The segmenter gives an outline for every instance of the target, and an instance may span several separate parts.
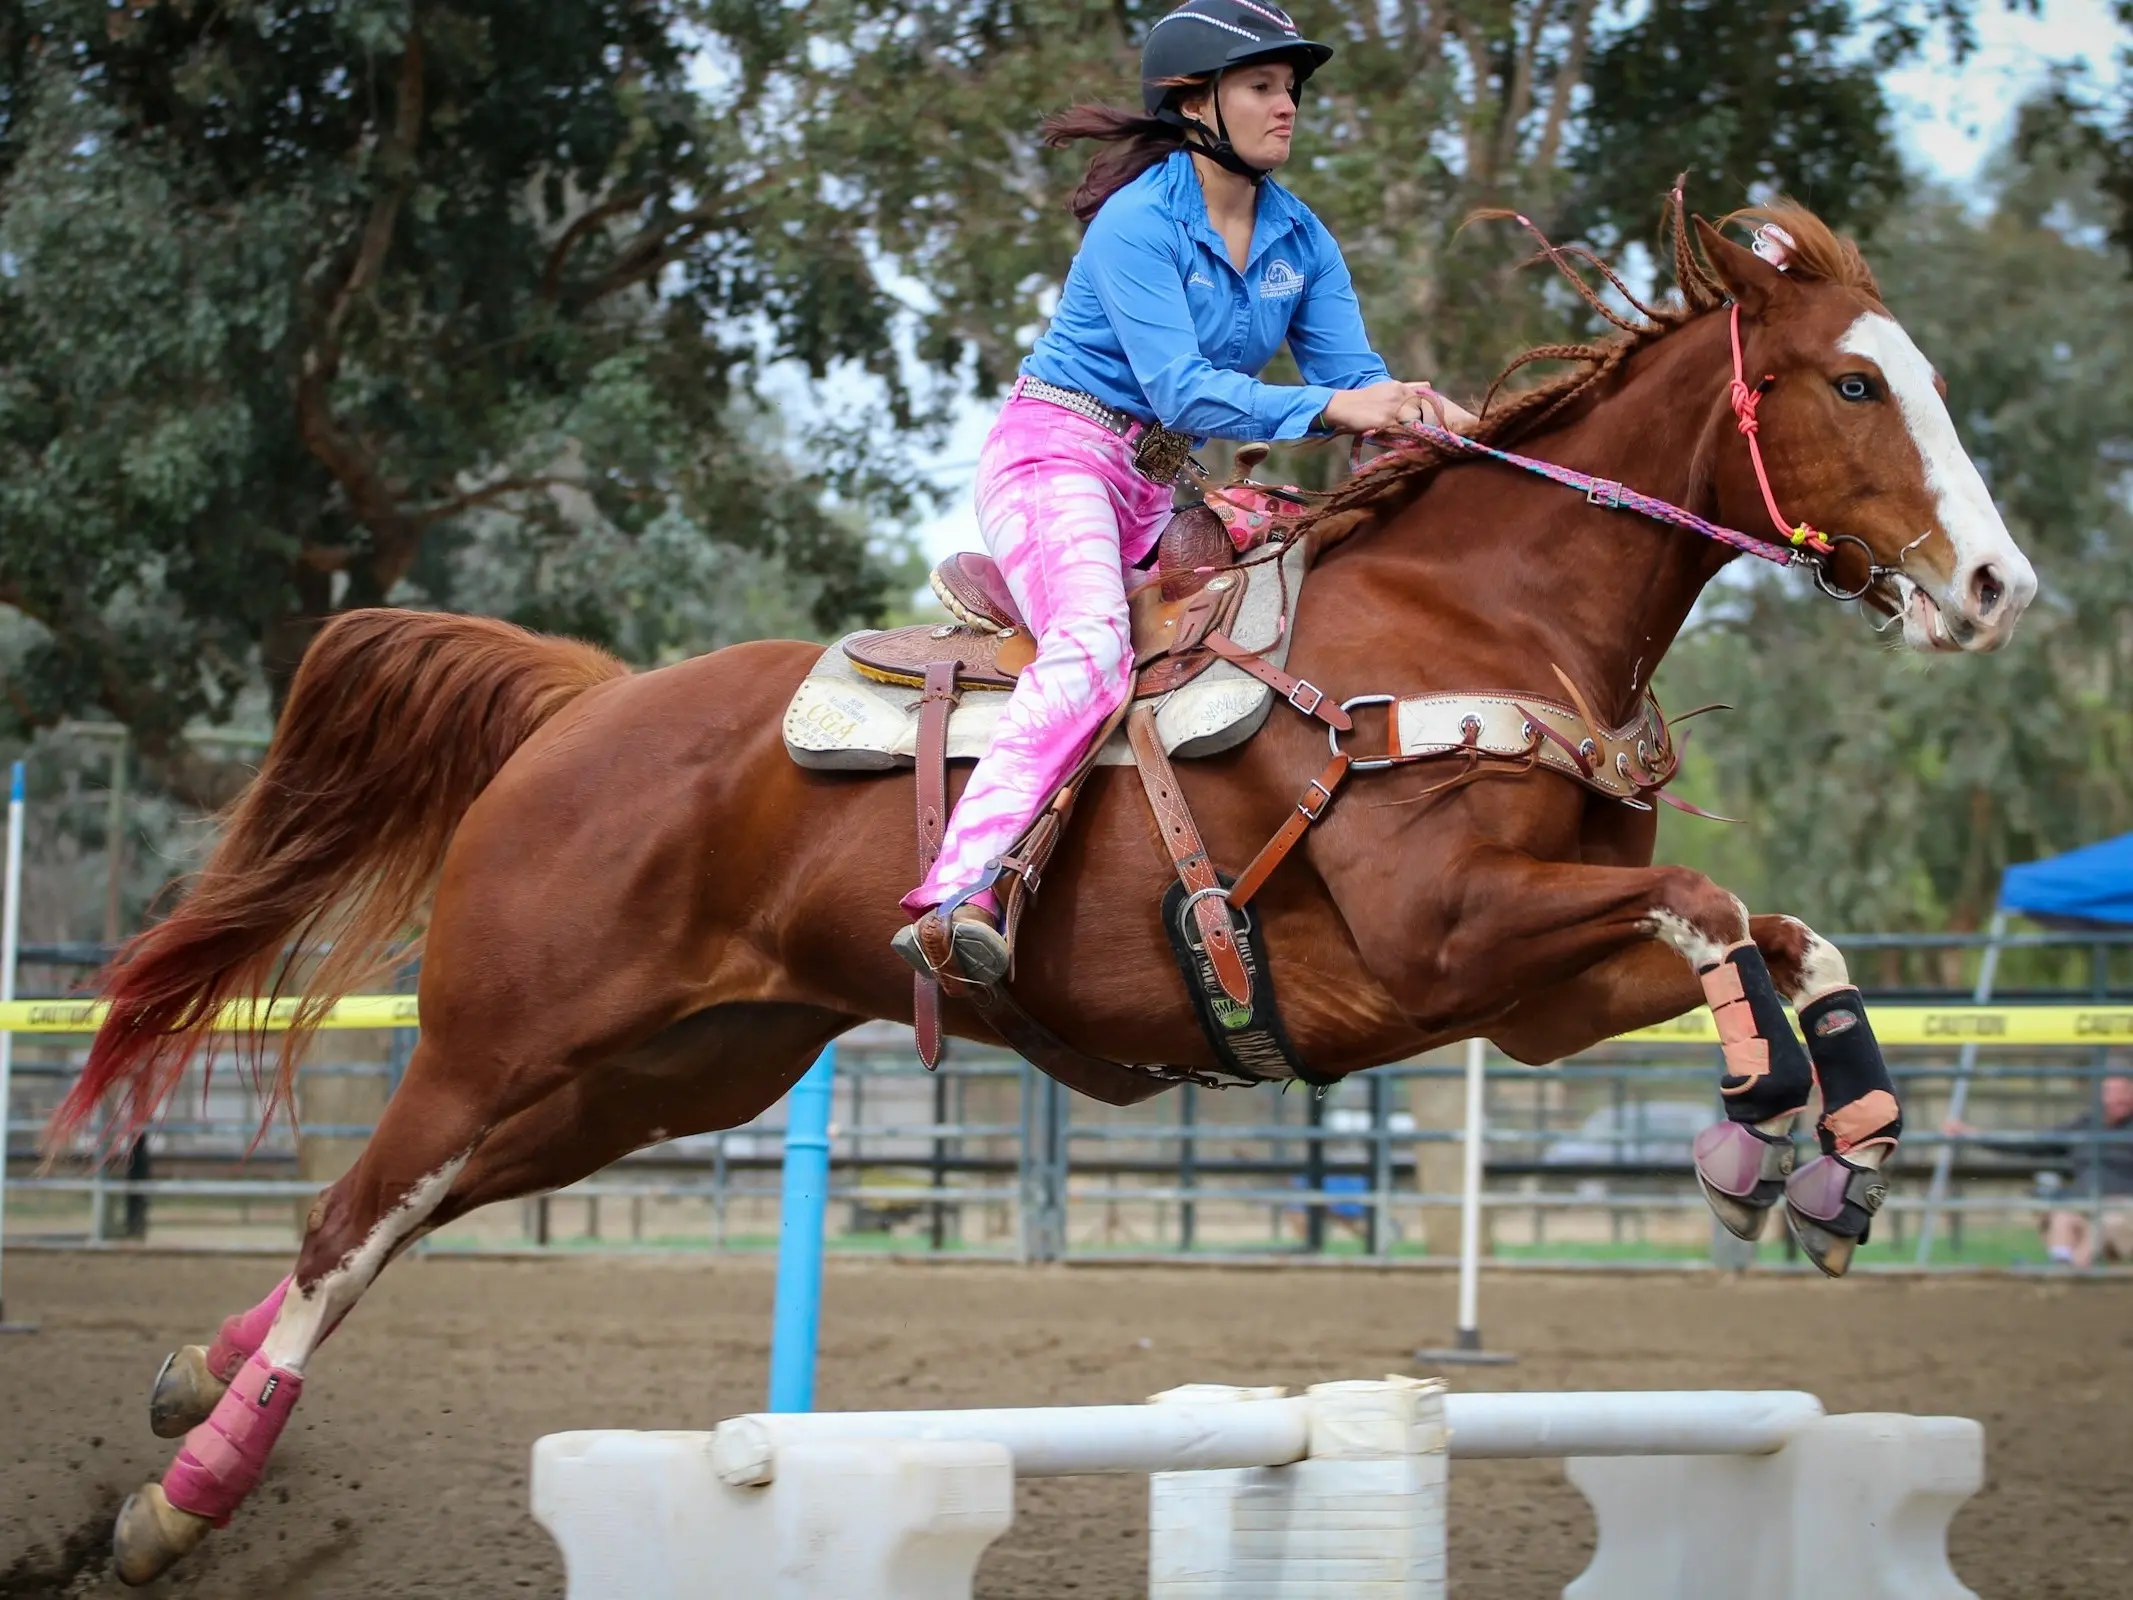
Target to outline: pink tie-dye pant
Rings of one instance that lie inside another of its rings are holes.
[[[987,861],[1004,852],[1030,823],[1099,727],[1129,691],[1132,668],[1126,595],[1132,569],[1158,537],[1171,509],[1171,492],[1134,470],[1131,443],[1081,415],[1020,394],[1019,384],[982,447],[974,489],[982,536],[1036,637],[1037,655],[1009,695],[992,741],[952,814],[935,867],[902,904],[914,914],[938,904],[978,880]]]

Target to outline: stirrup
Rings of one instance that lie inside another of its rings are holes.
[[[898,932],[892,940],[892,949],[921,976],[959,978],[989,987],[1006,981],[1011,958],[1007,941],[982,910],[972,907],[967,917],[960,906],[947,922],[946,950],[939,949],[943,943],[939,910],[931,910]],[[941,952],[938,959],[928,953],[928,944]]]

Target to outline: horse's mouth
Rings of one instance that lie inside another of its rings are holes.
[[[1899,574],[1891,578],[1896,590],[1891,613],[1901,617],[1904,642],[1910,649],[1932,652],[1960,652],[1968,648],[1977,631],[1974,625],[1964,619],[1950,619],[1929,591],[1906,576]]]

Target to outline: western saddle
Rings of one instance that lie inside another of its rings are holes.
[[[1465,765],[1438,788],[1452,788],[1492,771],[1554,769],[1605,795],[1645,808],[1677,771],[1679,758],[1656,702],[1646,693],[1628,725],[1601,725],[1574,684],[1557,669],[1570,702],[1497,692],[1358,697],[1387,711],[1387,754],[1358,762],[1339,747],[1352,719],[1331,694],[1234,642],[1227,631],[1245,592],[1249,566],[1286,556],[1308,496],[1244,481],[1262,449],[1239,452],[1239,475],[1173,516],[1158,542],[1153,575],[1128,595],[1135,671],[1134,694],[1094,736],[1075,767],[1013,848],[989,864],[981,884],[997,894],[1009,948],[1096,759],[1120,723],[1177,880],[1165,902],[1167,931],[1219,1068],[1119,1063],[1088,1055],[1065,1042],[1020,1006],[1007,979],[987,985],[948,970],[915,978],[914,1019],[920,1056],[930,1068],[940,1058],[942,992],[970,1004],[1008,1045],[1040,1067],[1069,1076],[1122,1069],[1167,1081],[1222,1086],[1284,1076],[1323,1082],[1294,1056],[1273,1004],[1267,965],[1246,912],[1256,894],[1328,807],[1350,772],[1463,755]],[[1206,670],[1223,660],[1267,685],[1297,713],[1326,727],[1330,759],[1305,787],[1285,822],[1234,879],[1216,871],[1156,728],[1154,702]],[[855,635],[842,646],[853,668],[869,679],[921,689],[916,752],[918,873],[922,881],[937,858],[947,819],[946,747],[950,713],[965,691],[1008,691],[1035,656],[1036,641],[994,562],[965,552],[948,558],[932,573],[932,587],[956,622]]]

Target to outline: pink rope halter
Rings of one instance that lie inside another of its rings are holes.
[[[1761,383],[1751,388],[1746,382],[1740,328],[1740,305],[1736,300],[1730,308],[1729,327],[1733,373],[1729,393],[1739,432],[1744,436],[1765,508],[1781,540],[1826,556],[1834,549],[1830,538],[1806,522],[1790,527],[1780,511],[1759,445],[1757,411],[1761,397],[1775,378],[1767,373]]]

